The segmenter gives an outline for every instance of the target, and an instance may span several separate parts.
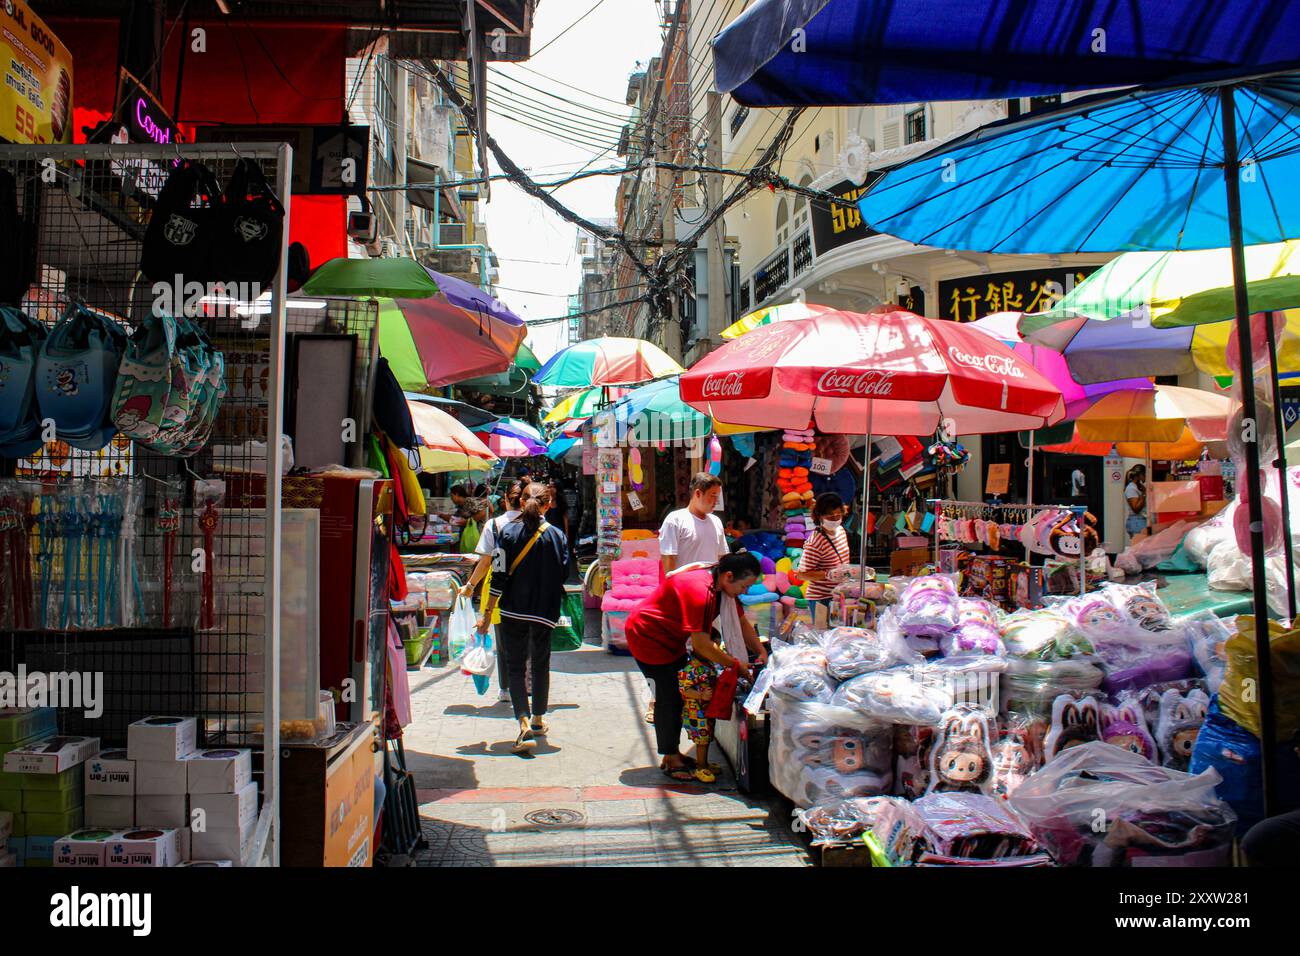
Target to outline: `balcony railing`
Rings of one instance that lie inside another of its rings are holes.
[[[745,301],[752,282],[753,295],[752,308],[759,308],[765,305],[792,282],[811,268],[814,258],[810,229],[805,228],[779,247],[750,274],[742,285],[742,310],[749,311],[752,303]]]

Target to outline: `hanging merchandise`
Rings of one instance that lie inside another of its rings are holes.
[[[622,530],[622,451],[617,448],[600,448],[597,453],[596,470],[597,538],[597,553],[603,557],[617,558],[621,552]]]
[[[70,307],[45,340],[37,364],[36,396],[42,418],[53,420],[58,439],[77,449],[95,451],[106,446],[116,430],[112,422],[112,407],[119,364],[127,343],[125,332],[115,319],[107,313],[78,304]]]
[[[780,505],[784,518],[784,534],[785,556],[776,562],[774,570],[785,575],[788,581],[787,592],[781,596],[782,603],[789,607],[806,609],[808,605],[802,594],[803,581],[795,573],[802,559],[804,545],[811,528],[810,508],[815,495],[809,478],[815,444],[815,432],[809,429],[786,429],[783,434],[776,485],[780,494]],[[791,588],[795,589],[795,595],[787,593]]]
[[[640,449],[632,446],[628,453],[628,479],[634,491],[641,492],[644,488],[644,473]]]
[[[224,283],[252,283],[257,291],[247,301],[257,297],[263,287],[268,289],[279,269],[283,238],[284,207],[274,193],[258,162],[241,157],[236,163],[222,199],[213,251],[216,273]]]
[[[44,327],[19,309],[4,305],[0,310],[0,456],[15,458],[26,457],[41,448],[41,417],[36,396],[37,364],[47,334]]]
[[[177,350],[177,322],[169,315],[156,311],[146,316],[129,337],[119,366],[113,402],[113,422],[118,431],[130,439],[146,443],[154,440],[164,423],[164,412],[169,406],[174,388],[183,386],[178,367],[181,360]]]
[[[710,437],[709,446],[709,461],[708,470],[711,475],[717,475],[721,473],[722,453],[722,447],[718,437],[715,435]]]
[[[198,628],[205,631],[216,626],[215,580],[217,555],[214,547],[216,535],[221,522],[221,513],[225,504],[226,483],[219,479],[194,481],[194,509],[202,541],[203,557],[200,608]]]
[[[214,244],[217,238],[221,214],[220,188],[212,172],[202,162],[183,160],[173,170],[160,191],[143,241],[140,270],[150,282],[176,282],[178,275],[184,283],[216,281],[220,279],[213,260]]]
[[[157,527],[162,543],[160,558],[162,563],[161,626],[165,629],[172,627],[174,622],[174,604],[177,546],[177,536],[181,533],[183,513],[181,486],[169,484],[160,495],[158,502]]]
[[[35,625],[31,546],[32,514],[32,496],[29,489],[17,481],[0,481],[0,630],[18,630],[29,629]]]

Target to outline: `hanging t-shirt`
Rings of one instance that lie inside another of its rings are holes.
[[[659,536],[661,555],[675,555],[677,567],[695,563],[713,563],[729,552],[723,525],[719,518],[711,513],[699,519],[688,508],[671,512],[664,520]]]

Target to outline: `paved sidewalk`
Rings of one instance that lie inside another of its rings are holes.
[[[652,727],[642,720],[649,689],[633,661],[592,646],[552,656],[550,733],[527,758],[510,753],[515,731],[510,704],[497,702],[495,680],[488,694],[477,696],[470,680],[451,666],[410,673],[415,720],[405,736],[408,768],[415,774],[428,849],[416,854],[415,865],[440,866],[640,865],[803,866],[811,862],[798,837],[790,832],[789,812],[777,797],[754,798],[737,792],[729,769],[711,786],[672,783],[659,772]],[[711,760],[725,766],[727,760],[715,746]]]

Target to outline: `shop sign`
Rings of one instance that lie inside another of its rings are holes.
[[[1081,266],[1070,269],[1031,270],[972,276],[938,282],[939,318],[967,322],[998,312],[1041,312],[1052,308],[1059,300],[1099,267]]]
[[[183,138],[179,128],[150,91],[123,67],[120,71],[118,99],[120,105],[116,120],[127,133],[127,141],[133,143],[167,145],[181,142]]]
[[[989,464],[985,491],[986,495],[994,496],[1008,494],[1010,479],[1010,464],[1006,463]]]
[[[216,126],[199,128],[198,139],[202,142],[233,143],[288,143],[292,150],[291,194],[322,194],[363,195],[368,185],[368,163],[370,147],[370,130],[368,126],[296,126],[263,125],[259,126]]]
[[[1107,455],[1104,460],[1104,469],[1111,483],[1120,483],[1122,480],[1122,460],[1119,456],[1113,455]]]
[[[371,867],[374,793],[374,772],[371,748],[364,744],[354,747],[330,769],[326,782],[325,804],[326,826],[323,863],[325,867]]]
[[[71,53],[23,0],[5,0],[0,6],[0,55],[5,63],[4,87],[0,94],[0,137],[12,143],[68,143],[72,142],[73,70]]]
[[[815,250],[818,256],[856,240],[879,234],[864,223],[857,203],[870,187],[883,174],[873,171],[860,187],[847,179],[826,190],[846,202],[837,203],[814,200],[810,201],[810,212]]]

